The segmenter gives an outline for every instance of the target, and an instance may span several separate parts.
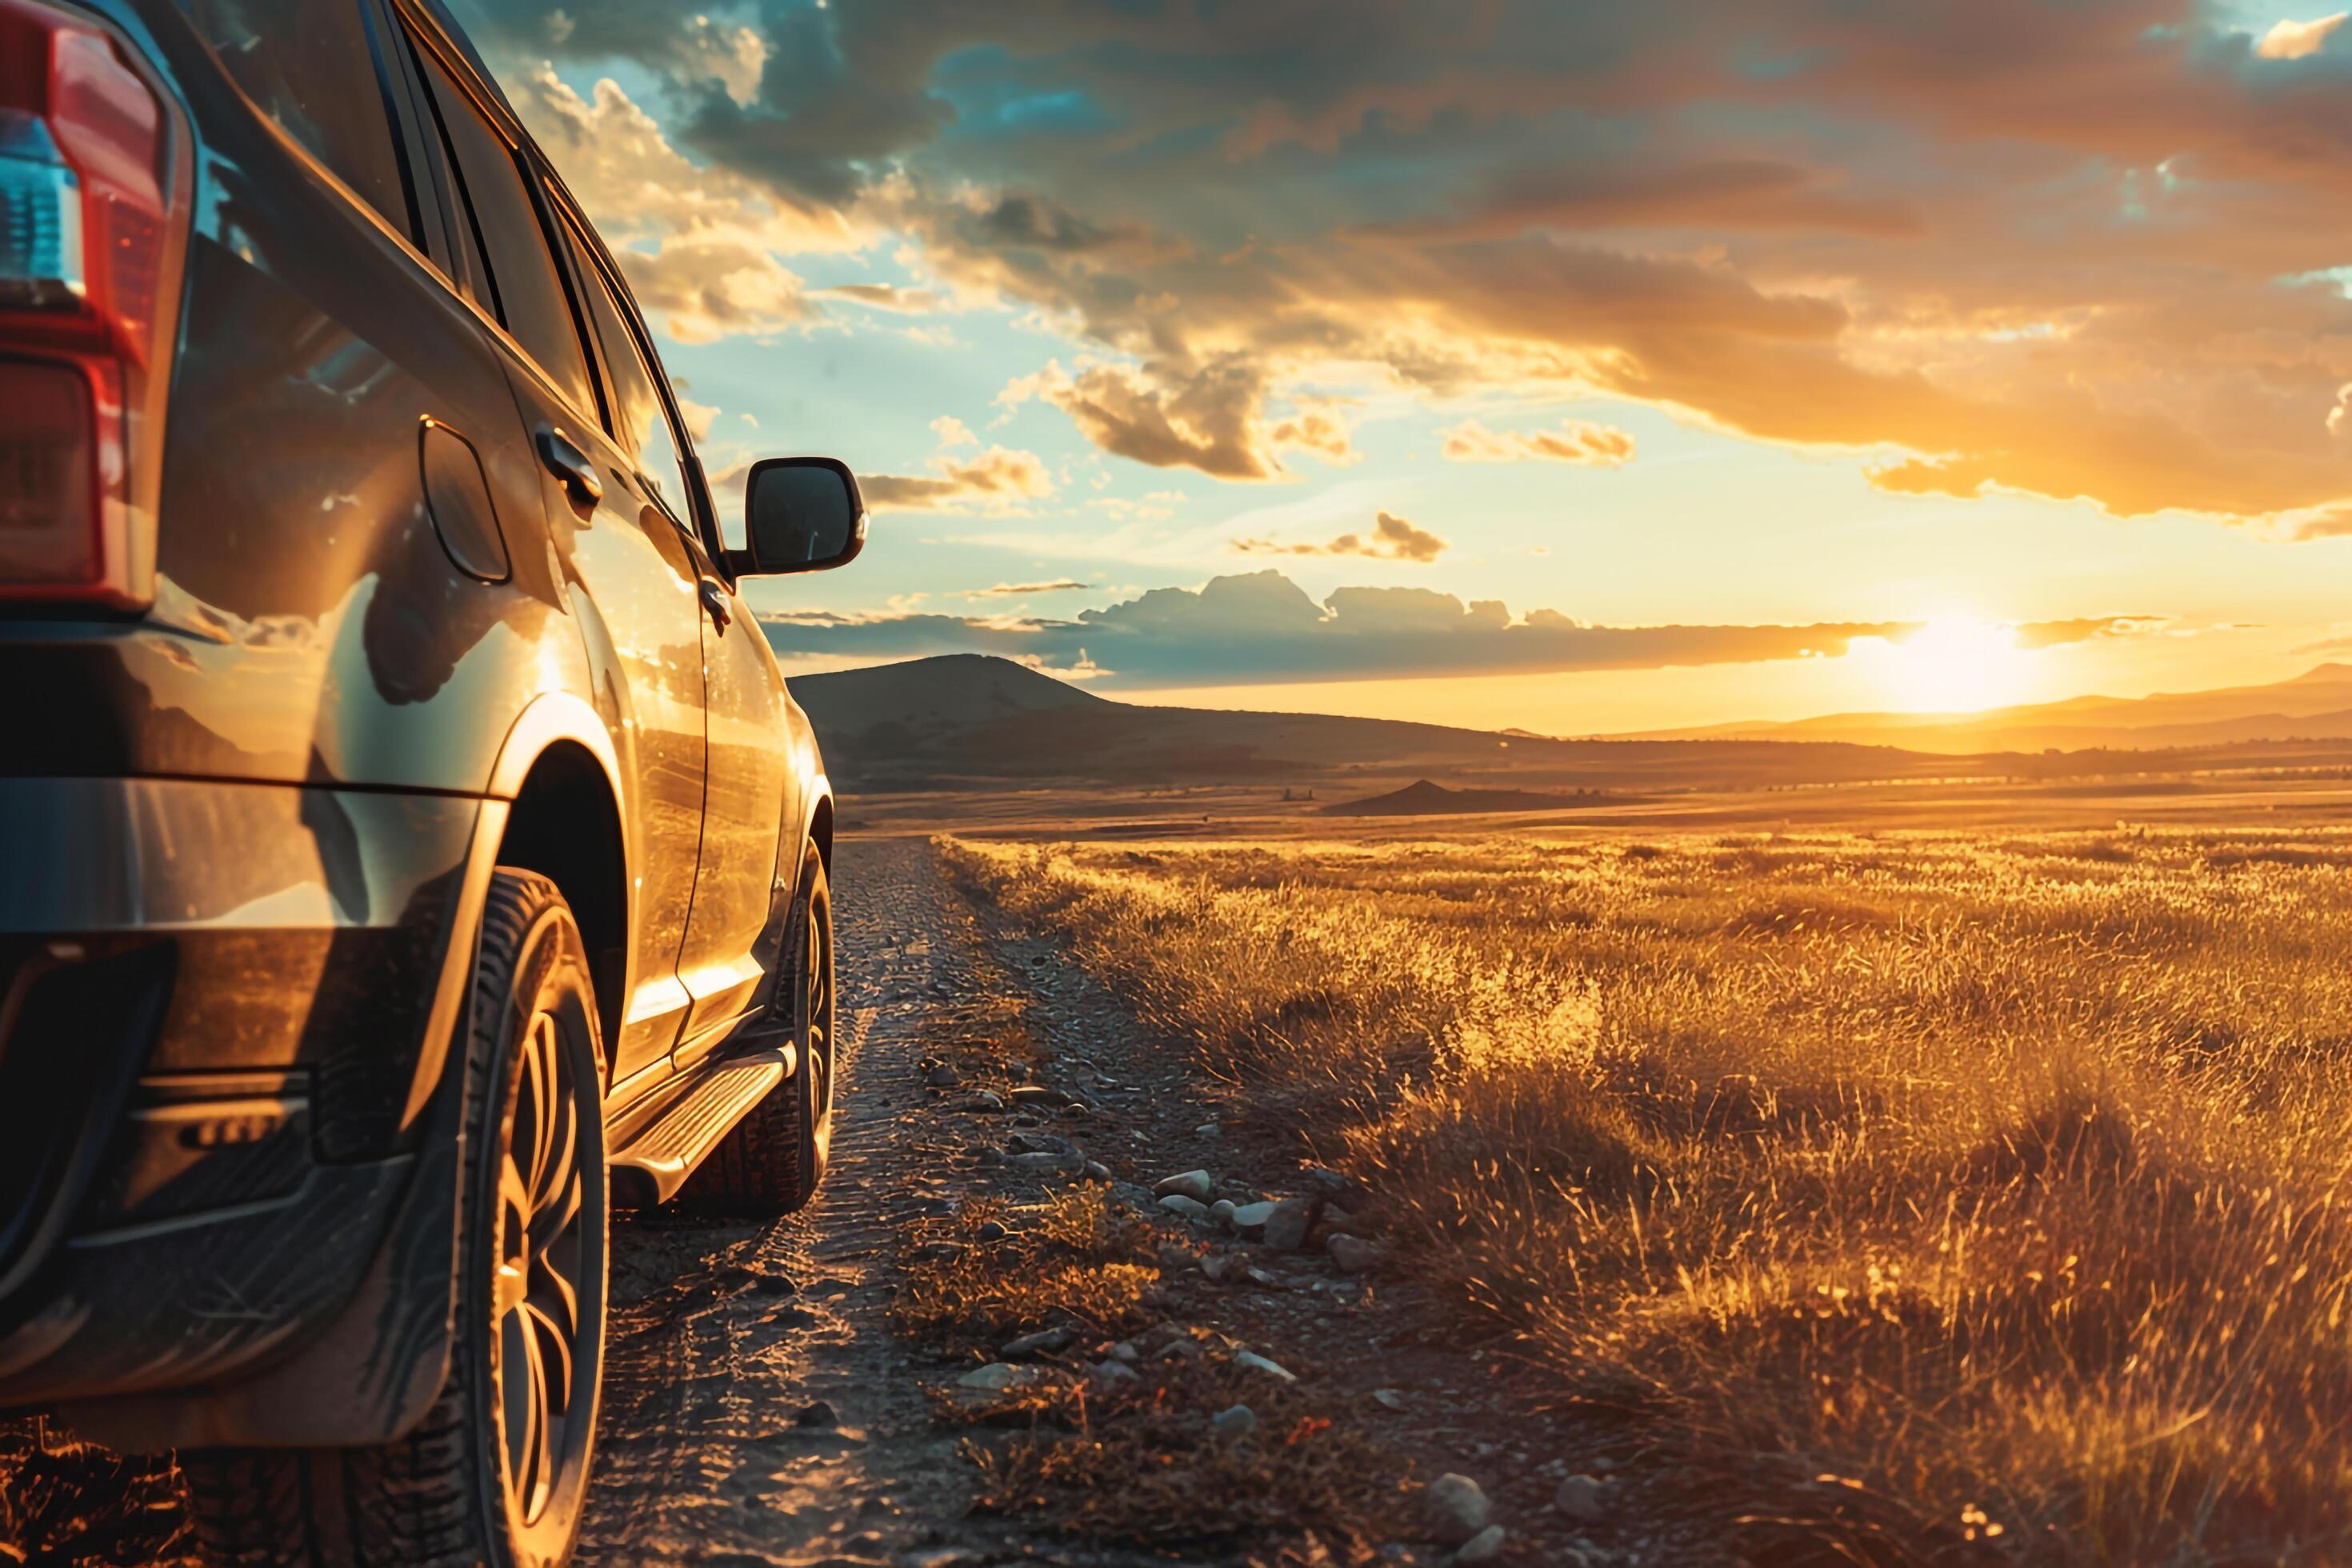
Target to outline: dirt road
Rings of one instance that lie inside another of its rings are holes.
[[[919,839],[845,843],[835,873],[844,1015],[854,1021],[844,1062],[830,1174],[818,1202],[776,1225],[722,1226],[658,1214],[624,1222],[614,1239],[614,1300],[599,1479],[581,1561],[592,1564],[830,1564],[978,1561],[982,1538],[958,1527],[968,1483],[953,1441],[932,1432],[915,1367],[886,1322],[898,1231],[950,1201],[929,1163],[940,1151],[919,1108],[924,1090],[913,1066],[926,1014],[960,986],[970,957],[944,937],[952,906]]]
[[[946,885],[927,843],[912,838],[845,841],[835,879],[845,1003],[856,1020],[827,1185],[812,1209],[783,1223],[728,1228],[659,1215],[631,1221],[616,1239],[615,1315],[600,1480],[583,1558],[587,1563],[889,1564],[894,1568],[1022,1561],[1076,1563],[1345,1561],[1318,1543],[1299,1556],[1267,1538],[1150,1552],[1084,1546],[1041,1526],[970,1515],[976,1473],[933,1415],[929,1393],[973,1363],[945,1363],[917,1350],[887,1321],[908,1232],[979,1196],[1033,1202],[1053,1188],[1005,1156],[1033,1118],[981,1113],[927,1081],[924,1067],[977,1016],[1018,1015],[1046,1074],[1088,1089],[1033,1141],[1071,1140],[1128,1187],[1191,1168],[1242,1172],[1273,1185],[1284,1174],[1216,1127],[1214,1086],[1197,1082],[1184,1058],[1049,944],[981,919]],[[1217,1345],[1265,1352],[1362,1421],[1404,1475],[1469,1474],[1481,1480],[1511,1539],[1496,1562],[1552,1563],[1700,1560],[1664,1538],[1560,1520],[1551,1492],[1572,1471],[1610,1467],[1585,1433],[1514,1405],[1506,1360],[1454,1343],[1409,1283],[1370,1288],[1339,1274],[1327,1260],[1249,1250],[1265,1265],[1236,1290],[1180,1267],[1154,1294],[1166,1314]],[[1407,1530],[1377,1561],[1437,1563],[1444,1554]]]

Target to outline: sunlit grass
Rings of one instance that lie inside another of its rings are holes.
[[[1296,1131],[1303,1152],[1345,1165],[1376,1187],[1402,1265],[1449,1284],[1462,1309],[1541,1366],[1560,1395],[1616,1414],[1672,1453],[1691,1500],[1765,1551],[1850,1552],[1870,1561],[1998,1552],[2041,1561],[2210,1562],[2352,1554],[2351,1226],[2344,1212],[2352,1128],[2352,834],[2116,830],[2099,834],[1704,837],[1391,845],[945,846],[961,878],[1021,917],[1059,931],[1233,1089],[1234,1115]]]

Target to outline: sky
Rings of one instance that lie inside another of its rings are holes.
[[[787,673],[961,650],[1003,653],[1122,700],[1377,714],[1567,735],[1871,709],[1937,710],[2280,680],[2352,650],[2352,26],[2324,10],[2179,0],[814,0],[693,7],[635,0],[468,0],[456,5],[522,115],[618,254],[656,331],[727,512],[751,458],[820,451],[856,468],[876,514],[870,547],[850,569],[751,587]]]

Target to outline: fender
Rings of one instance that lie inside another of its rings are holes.
[[[376,1255],[352,1297],[333,1320],[285,1359],[226,1388],[103,1398],[61,1411],[79,1433],[126,1450],[233,1446],[310,1447],[382,1443],[404,1436],[426,1415],[445,1382],[455,1341],[463,1184],[461,1148],[467,1064],[447,1071],[478,950],[482,909],[515,798],[540,756],[557,743],[575,743],[595,757],[617,802],[623,798],[612,742],[597,711],[575,694],[553,690],[532,699],[510,724],[490,773],[447,929],[444,957],[402,1124],[421,1130],[415,1151],[386,1163],[409,1167],[408,1179]]]

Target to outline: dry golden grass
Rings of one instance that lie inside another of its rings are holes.
[[[1297,1131],[1304,1152],[1344,1165],[1379,1191],[1402,1266],[1450,1283],[1472,1320],[1510,1337],[1565,1395],[1622,1416],[1672,1454],[1678,1488],[1758,1555],[1796,1560],[2201,1563],[2352,1559],[2352,833],[2116,830],[2090,834],[1509,838],[1387,846],[1239,843],[1034,848],[942,841],[958,876],[1020,917],[1059,931],[1230,1086],[1237,1114]]]

